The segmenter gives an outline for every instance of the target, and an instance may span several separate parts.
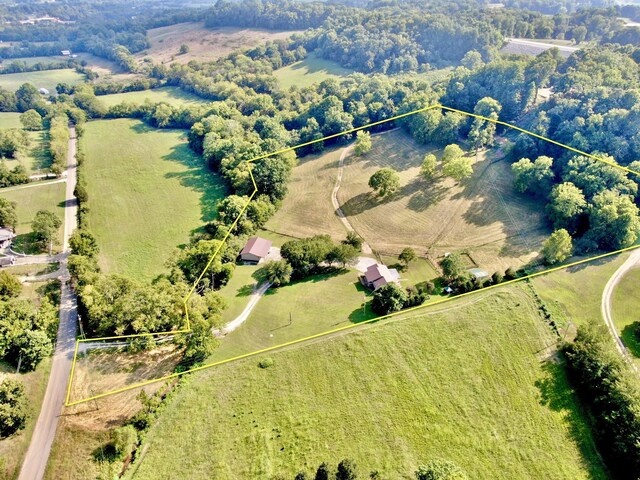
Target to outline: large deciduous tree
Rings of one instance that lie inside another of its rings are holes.
[[[372,147],[371,134],[365,131],[358,131],[356,135],[356,140],[354,148],[354,154],[357,156],[361,156],[365,154],[370,151]]]
[[[32,222],[32,230],[37,239],[43,243],[49,245],[49,254],[52,253],[53,244],[56,239],[58,230],[62,224],[62,220],[57,215],[50,211],[46,210],[39,210],[36,214]]]
[[[561,262],[570,256],[573,250],[572,239],[566,229],[560,229],[553,232],[553,234],[543,243],[542,252],[546,263],[550,265]]]
[[[368,185],[382,197],[385,197],[395,192],[400,187],[400,178],[396,171],[388,167],[386,167],[379,170],[372,175],[369,180]]]

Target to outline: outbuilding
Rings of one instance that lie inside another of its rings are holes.
[[[0,228],[0,248],[5,248],[9,246],[14,238],[16,237],[15,233],[10,229],[5,227],[6,228]]]
[[[484,280],[489,278],[491,276],[487,272],[479,268],[473,268],[468,270],[469,272],[475,279],[480,280]]]
[[[272,246],[272,242],[266,239],[259,237],[251,237],[246,244],[240,253],[240,260],[245,263],[252,264],[258,264],[266,258]]]

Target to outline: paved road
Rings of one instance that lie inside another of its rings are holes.
[[[65,212],[63,254],[60,259],[60,268],[62,284],[57,341],[47,388],[42,406],[18,480],[42,480],[50,453],[60,415],[64,404],[75,344],[77,319],[77,298],[67,283],[69,276],[67,268],[68,238],[76,227],[77,202],[73,195],[76,182],[76,143],[75,128],[71,127],[70,132],[69,150],[67,165],[66,205]]]
[[[613,320],[612,311],[612,295],[617,285],[627,272],[633,268],[640,265],[640,248],[632,252],[630,256],[616,271],[608,281],[603,291],[601,307],[602,314],[606,324],[615,342],[617,350],[625,357],[631,360],[631,356],[618,333]],[[635,365],[632,363],[636,369]]]

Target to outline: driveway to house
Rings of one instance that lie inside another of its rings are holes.
[[[60,263],[59,277],[62,282],[57,338],[50,375],[41,410],[32,435],[30,444],[24,459],[18,480],[41,480],[44,476],[59,418],[64,405],[75,345],[77,318],[77,298],[68,283],[69,273],[67,268],[68,240],[76,227],[77,201],[73,194],[76,184],[76,136],[74,127],[70,127],[70,138],[68,146],[64,231],[63,254],[58,256]]]
[[[216,335],[223,336],[235,330],[243,324],[248,318],[250,314],[264,294],[272,284],[270,282],[266,282],[253,290],[253,291],[249,296],[249,301],[240,315],[238,315],[235,319],[228,323],[220,330],[215,331]]]
[[[626,358],[637,372],[639,370],[632,361],[631,355],[619,335],[615,326],[612,313],[612,296],[615,288],[627,272],[640,264],[640,249],[635,249],[630,256],[616,271],[611,277],[604,288],[601,305],[601,309],[604,320],[615,342],[617,350]]]

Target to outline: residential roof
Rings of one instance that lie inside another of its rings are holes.
[[[373,286],[374,290],[388,283],[393,282],[399,279],[399,275],[396,269],[390,269],[386,266],[382,264],[375,264],[368,267],[364,275],[366,281]]]
[[[0,228],[0,240],[5,240],[15,238],[16,235],[13,232],[13,231],[7,228]]]
[[[241,252],[241,255],[248,254],[255,255],[262,258],[266,257],[273,243],[269,240],[264,239],[260,237],[251,237],[247,242]]]
[[[467,270],[478,279],[483,278],[489,277],[489,274],[485,271],[479,268],[474,268]]]

